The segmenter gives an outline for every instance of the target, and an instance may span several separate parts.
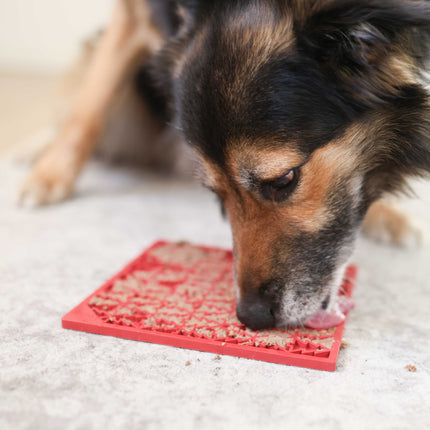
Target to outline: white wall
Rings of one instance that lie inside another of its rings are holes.
[[[5,70],[44,72],[57,72],[68,66],[78,51],[80,43],[88,36],[104,26],[109,16],[114,0],[0,0],[0,69]]]

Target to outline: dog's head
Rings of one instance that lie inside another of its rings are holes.
[[[370,204],[384,193],[399,190],[408,174],[419,174],[430,168],[430,155],[427,93],[420,82],[422,66],[426,56],[425,42],[430,21],[430,5],[420,2],[379,0],[253,0],[231,1],[193,1],[185,21],[189,27],[182,34],[182,54],[173,64],[174,91],[179,124],[187,140],[201,155],[205,184],[218,195],[232,226],[238,294],[237,316],[253,329],[300,324],[321,307],[327,307],[338,288],[362,220]]]

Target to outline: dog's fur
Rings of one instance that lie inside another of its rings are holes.
[[[25,185],[23,196],[42,204],[63,199],[71,193],[75,179],[99,140],[118,90],[124,82],[137,82],[147,131],[146,140],[162,141],[174,131],[194,148],[199,156],[204,184],[218,195],[232,226],[238,295],[238,317],[254,329],[300,324],[321,307],[330,307],[363,220],[367,231],[387,228],[394,242],[413,231],[409,222],[391,207],[378,201],[386,194],[403,190],[408,176],[430,172],[429,99],[424,85],[430,25],[430,5],[424,1],[405,0],[118,0],[112,19],[101,40],[76,102],[56,141],[35,167]]]

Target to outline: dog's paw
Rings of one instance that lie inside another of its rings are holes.
[[[393,204],[381,201],[373,204],[370,208],[363,223],[362,231],[366,236],[376,241],[387,244],[408,248],[416,248],[423,244],[425,233],[424,229],[416,221]]]
[[[51,154],[47,154],[37,163],[25,181],[21,188],[18,198],[18,204],[23,207],[34,207],[56,203],[67,199],[72,193],[77,172],[71,163],[64,160]]]
[[[67,199],[72,193],[73,188],[70,184],[58,183],[53,183],[45,178],[37,178],[30,176],[24,184],[19,194],[18,203],[21,207],[33,208],[39,206],[57,203]]]

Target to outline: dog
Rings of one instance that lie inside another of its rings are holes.
[[[21,197],[42,205],[66,199],[72,192],[76,178],[110,124],[110,115],[124,84],[141,98],[129,115],[139,109],[143,112],[133,119],[143,125],[141,146],[169,145],[174,140],[184,141],[195,151],[205,186],[217,195],[232,227],[238,318],[252,330],[299,325],[320,309],[331,309],[360,228],[373,236],[387,236],[392,243],[401,243],[418,234],[408,218],[384,200],[385,196],[405,190],[407,177],[426,175],[430,170],[430,116],[425,69],[429,55],[430,5],[420,0],[117,0],[113,15],[98,44],[76,100],[50,148],[35,165],[24,186]]]

